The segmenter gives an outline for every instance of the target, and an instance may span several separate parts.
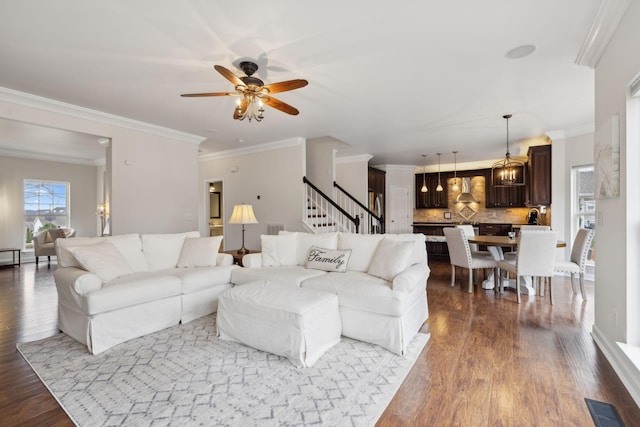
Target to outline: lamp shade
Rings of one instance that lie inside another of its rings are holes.
[[[235,205],[233,211],[229,220],[229,224],[257,224],[258,222],[254,214],[252,206],[253,205],[242,204],[238,205]]]

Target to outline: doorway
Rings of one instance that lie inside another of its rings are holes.
[[[208,213],[209,236],[217,236],[224,235],[223,194],[223,181],[212,181],[208,183],[207,192],[207,196],[208,200],[206,212]],[[222,244],[221,250],[223,250],[224,241]]]

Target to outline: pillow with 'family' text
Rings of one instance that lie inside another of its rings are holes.
[[[312,246],[309,252],[306,265],[306,268],[315,269],[331,272],[346,272],[349,259],[351,255],[351,249],[346,250],[328,249]]]

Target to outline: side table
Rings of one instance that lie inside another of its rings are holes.
[[[12,263],[0,263],[0,266],[17,266],[19,267],[21,263],[21,253],[20,249],[14,248],[0,248],[0,252],[12,252]],[[16,253],[17,255],[17,263],[16,260]]]
[[[243,256],[247,254],[240,254],[238,253],[238,249],[236,249],[234,250],[223,251],[223,253],[232,255],[234,262],[234,264],[236,264],[242,267],[243,266],[242,261]],[[257,250],[253,250],[249,249],[251,255],[252,254],[261,253],[261,252]]]

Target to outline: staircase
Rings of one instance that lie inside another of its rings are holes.
[[[382,216],[378,217],[334,182],[334,185],[340,192],[337,198],[337,202],[330,198],[320,190],[305,177],[303,177],[303,182],[306,186],[306,210],[303,223],[307,231],[314,233],[333,232],[338,231],[345,232],[371,234],[384,232],[384,224]]]

